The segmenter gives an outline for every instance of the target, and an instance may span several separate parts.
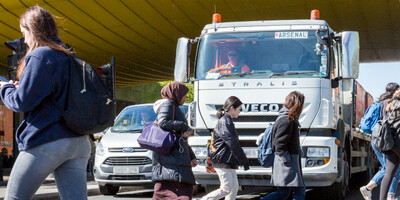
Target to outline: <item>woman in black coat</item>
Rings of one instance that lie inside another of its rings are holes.
[[[190,131],[184,113],[180,110],[179,106],[183,104],[186,98],[186,95],[189,90],[184,84],[174,81],[162,88],[161,93],[163,99],[157,101],[154,105],[154,109],[157,114],[157,120],[161,129],[174,132],[177,139],[169,154],[163,155],[153,152],[153,156],[154,160],[152,172],[152,181],[155,182],[153,200],[170,200],[175,199],[184,200],[188,200],[192,198],[193,185],[195,184],[195,178],[192,171],[192,167],[196,167],[197,163],[195,155],[190,146],[188,145],[187,140]]]
[[[216,200],[225,197],[225,200],[235,200],[238,191],[239,185],[236,171],[239,165],[243,165],[245,170],[249,170],[249,162],[239,142],[238,134],[233,123],[232,118],[237,118],[240,112],[242,103],[237,97],[231,96],[226,101],[223,107],[218,110],[217,114],[217,118],[219,118],[217,125],[214,130],[213,137],[213,148],[216,148],[211,153],[211,161],[218,175],[221,184],[219,189],[212,192],[203,197],[202,200]]]
[[[291,192],[294,192],[293,199],[300,200],[305,199],[305,187],[301,167],[301,154],[299,138],[299,129],[300,125],[298,119],[304,107],[304,95],[299,92],[295,91],[286,96],[284,106],[280,111],[280,116],[276,121],[273,128],[272,136],[272,148],[275,153],[274,163],[272,170],[272,181],[274,186],[278,187],[277,192],[272,193],[264,197],[263,200],[286,200],[289,196]]]

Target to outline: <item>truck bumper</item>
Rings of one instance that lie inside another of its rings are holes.
[[[257,172],[249,171],[237,170],[237,174],[240,185],[259,186],[273,186],[271,183],[271,168],[265,168],[261,171],[257,169]],[[307,187],[323,187],[332,185],[336,181],[338,177],[338,172],[332,173],[314,172],[303,173],[303,178]],[[206,185],[218,185],[220,184],[217,173],[206,173],[204,168],[204,172],[194,171],[195,176],[197,184]]]

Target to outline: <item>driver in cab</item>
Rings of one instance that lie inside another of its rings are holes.
[[[240,60],[239,58],[240,56],[237,50],[233,49],[230,49],[228,53],[228,58],[229,62],[226,64],[219,66],[218,68],[212,69],[209,71],[211,72],[223,74],[238,73],[245,72],[249,73],[251,72],[249,67],[248,66],[244,64],[239,62]]]

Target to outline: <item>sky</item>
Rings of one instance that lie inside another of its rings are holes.
[[[365,90],[373,96],[375,101],[383,93],[385,92],[385,88],[388,82],[395,82],[400,84],[400,62],[388,62],[386,63],[360,63],[359,74],[357,81],[362,85]]]

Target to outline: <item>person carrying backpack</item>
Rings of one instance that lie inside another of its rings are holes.
[[[272,133],[274,125],[271,122],[264,132],[258,136],[256,143],[258,146],[257,150],[258,160],[261,166],[268,168],[268,167],[272,167],[274,161],[275,155],[275,154],[272,149]],[[282,115],[275,120],[275,122],[276,122]]]
[[[389,189],[389,183],[393,181],[396,171],[399,171],[400,157],[400,134],[399,130],[400,122],[400,116],[398,115],[400,112],[400,91],[398,88],[392,99],[388,103],[385,110],[387,114],[387,121],[390,126],[389,131],[393,134],[394,138],[394,146],[388,151],[383,152],[386,156],[386,170],[385,175],[382,181],[380,193],[380,200],[387,199],[387,193]],[[398,179],[397,182],[398,184]]]
[[[217,114],[218,121],[216,127],[214,128],[213,141],[213,146],[215,150],[211,152],[211,158],[212,164],[218,175],[221,184],[220,188],[208,194],[201,199],[204,200],[217,200],[225,197],[225,200],[235,200],[239,187],[236,170],[237,170],[239,165],[243,165],[245,171],[249,169],[249,162],[239,142],[238,134],[233,123],[232,119],[238,117],[241,109],[242,102],[236,96],[230,96],[225,102],[223,108],[219,108]]]
[[[86,168],[91,151],[88,135],[83,136],[68,128],[61,114],[50,99],[54,100],[58,105],[65,106],[68,92],[68,82],[69,56],[73,53],[71,49],[66,49],[58,41],[58,30],[55,20],[48,11],[38,6],[34,6],[27,9],[20,17],[20,28],[26,43],[29,47],[25,56],[19,63],[17,75],[19,79],[19,83],[7,82],[0,82],[0,95],[3,102],[7,107],[15,112],[24,112],[23,120],[16,132],[16,140],[20,152],[11,171],[7,186],[5,199],[31,199],[47,176],[53,172],[61,199],[66,200],[74,200],[87,199],[87,191]]]
[[[300,125],[298,119],[304,107],[304,95],[297,91],[292,91],[285,99],[284,107],[280,110],[279,114],[280,118],[276,120],[273,130],[273,134],[272,147],[275,154],[274,162],[272,168],[272,178],[271,180],[274,186],[278,188],[277,192],[270,193],[261,200],[286,200],[293,191],[293,199],[298,200],[304,200],[306,195],[305,190],[306,190],[303,178],[301,163],[301,154],[299,137],[300,131]]]
[[[386,164],[386,155],[382,152],[378,150],[375,146],[373,142],[371,142],[371,145],[381,166],[379,170],[370,181],[367,185],[360,187],[360,191],[362,195],[365,200],[372,200],[372,190],[379,185],[380,185],[385,175],[386,169],[387,169]],[[388,118],[388,114],[385,109],[387,106],[394,93],[400,86],[396,83],[388,83],[386,87],[386,92],[380,96],[379,101],[381,105],[379,113],[379,120],[384,120]],[[384,186],[388,188],[386,192],[387,198],[389,200],[394,200],[395,195],[400,178],[400,169],[398,169],[394,176],[389,189],[389,186],[390,185]],[[386,200],[386,196],[384,199]]]

